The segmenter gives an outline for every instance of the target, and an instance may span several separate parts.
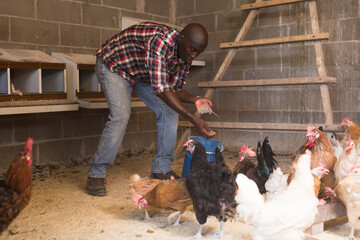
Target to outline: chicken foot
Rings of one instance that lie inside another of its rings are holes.
[[[168,224],[172,224],[170,222],[173,217],[179,214],[178,218],[176,220],[173,225],[174,226],[179,226],[180,224],[180,220],[183,214],[184,213],[179,212],[181,211],[177,211],[175,212],[170,214],[167,219],[168,220]]]
[[[225,222],[221,221],[220,222],[220,232],[219,233],[215,233],[211,236],[213,237],[217,237],[216,238],[224,236],[223,235],[223,223]]]
[[[197,232],[194,236],[194,238],[203,238],[202,234],[201,234],[203,226],[204,225],[200,225],[198,231]]]

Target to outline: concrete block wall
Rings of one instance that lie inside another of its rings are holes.
[[[56,52],[94,54],[103,42],[121,30],[123,16],[161,22],[170,22],[169,1],[155,0],[28,0],[18,0],[10,1],[0,0],[0,48],[36,49],[47,53]],[[109,113],[108,109],[94,110],[81,109],[79,111],[69,112],[11,115],[0,116],[0,168],[7,168],[10,162],[23,147],[28,136],[34,137],[34,150],[33,154],[34,164],[55,163],[77,160],[92,157],[97,149],[97,145]],[[155,115],[146,108],[133,108],[131,118],[122,144],[119,151],[150,149],[156,149],[156,122]]]
[[[330,39],[323,42],[324,55],[327,75],[338,79],[338,83],[329,86],[334,123],[340,123],[344,117],[349,117],[360,125],[360,36],[359,32],[360,20],[360,0],[344,0],[340,2],[335,0],[316,0],[321,32],[326,32],[330,33]],[[319,86],[301,86],[252,87],[236,88],[217,88],[213,98],[215,105],[215,111],[222,117],[223,121],[245,122],[296,123],[310,124],[315,123],[325,123],[325,117],[323,111]],[[219,44],[223,42],[232,42],[240,30],[249,12],[240,10],[241,5],[256,2],[253,0],[176,0],[176,24],[185,25],[190,22],[200,22],[208,29],[210,38],[208,48],[198,59],[206,61],[206,67],[190,71],[190,79],[187,85],[188,90],[198,95],[205,94],[206,89],[196,89],[197,82],[204,81],[212,81],[225,57],[228,50],[219,48]],[[312,43],[294,43],[288,44],[243,48],[239,49],[222,81],[231,80],[243,80],[318,76],[314,47]],[[308,3],[304,2],[262,9],[254,21],[245,39],[249,40],[307,34],[312,33]],[[276,152],[293,153],[305,140],[305,132],[276,131],[254,131],[226,130],[219,130],[220,136],[228,147],[237,148],[246,143],[255,146],[258,140],[262,140],[265,136],[269,136],[271,144]],[[210,122],[218,119],[209,117]]]

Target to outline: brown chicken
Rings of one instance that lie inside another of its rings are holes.
[[[355,144],[356,145],[357,145],[360,137],[360,129],[358,125],[350,120],[350,118],[344,118],[342,121],[341,126],[342,124],[346,131],[346,133],[344,137],[341,142],[341,144],[345,150],[349,138],[350,137]]]
[[[334,165],[337,160],[336,156],[332,152],[331,147],[324,133],[320,130],[312,126],[308,126],[306,136],[309,138],[300,151],[300,154],[304,154],[306,149],[308,149],[312,152],[311,169],[312,169],[322,165],[325,166],[329,170],[329,174],[324,176],[321,180],[321,184],[319,189],[319,184],[317,184],[318,180],[314,176],[315,186],[315,192],[319,192],[318,198],[326,197],[325,192],[324,194],[325,187],[329,187],[333,188],[335,183],[335,178],[333,170]],[[288,178],[288,185],[294,177],[294,168],[293,166]],[[297,162],[297,158],[293,162],[292,166]]]
[[[335,200],[339,200],[345,205],[347,212],[348,221],[352,228],[349,237],[351,239],[356,239],[354,235],[354,230],[360,228],[358,224],[360,213],[360,166],[354,166],[351,170],[347,177],[340,181],[338,183],[335,189],[327,188],[326,192],[330,198],[334,201]]]
[[[0,230],[1,232],[7,228],[11,224],[12,220],[16,218],[22,209],[24,209],[29,202],[31,195],[31,190],[32,174],[31,169],[32,157],[31,159],[33,139],[29,138],[22,152],[18,154],[11,164],[5,175],[5,179],[0,180]]]
[[[177,211],[168,216],[168,220],[169,224],[173,217],[179,214],[179,216],[173,225],[175,226],[179,225],[181,217],[185,211],[188,206],[192,205],[192,201],[185,184],[185,179],[181,179],[163,180],[142,178],[137,174],[135,174],[130,177],[130,183],[129,185],[131,189],[134,203],[141,208],[145,208],[146,218],[150,218],[146,209],[149,206],[162,209],[168,209]]]

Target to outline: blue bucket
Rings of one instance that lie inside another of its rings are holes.
[[[215,160],[215,151],[216,147],[220,149],[222,153],[224,149],[224,143],[218,141],[197,136],[192,136],[187,139],[189,140],[191,139],[199,142],[203,145],[206,151],[206,155],[208,163],[209,162],[214,162]],[[182,173],[182,178],[186,178],[188,175],[191,163],[192,155],[188,149],[185,154],[185,156]]]

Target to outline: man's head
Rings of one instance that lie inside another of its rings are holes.
[[[203,25],[196,23],[191,23],[185,26],[185,27],[180,33],[178,41],[178,58],[180,58],[186,63],[184,64],[188,64],[194,60],[200,53],[204,51],[208,43],[208,35],[207,31]]]

